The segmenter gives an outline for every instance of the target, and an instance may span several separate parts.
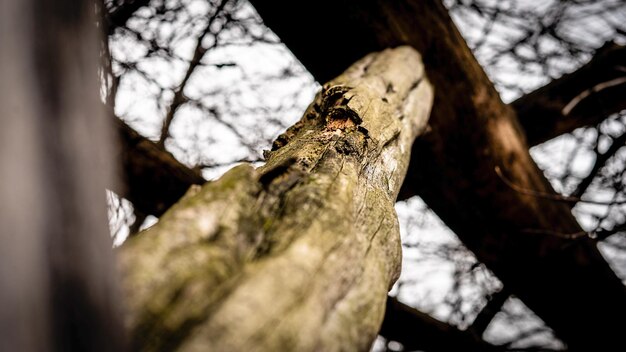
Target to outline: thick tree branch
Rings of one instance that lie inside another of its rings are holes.
[[[545,86],[522,97],[511,103],[518,115],[520,123],[526,133],[528,144],[532,146],[569,132],[577,128],[597,124],[612,114],[617,113],[626,108],[626,46],[609,43],[598,51],[591,61],[574,72],[553,81]]]
[[[468,330],[473,331],[471,332],[477,336],[482,336],[493,319],[497,313],[501,311],[502,307],[506,301],[510,297],[510,293],[505,289],[501,289],[501,290],[493,294],[489,299],[487,303],[479,313]]]
[[[401,260],[399,230],[394,204],[410,159],[410,147],[415,137],[425,130],[433,95],[431,86],[425,77],[420,55],[409,46],[367,55],[343,74],[324,86],[301,120],[276,140],[264,166],[258,169],[245,164],[232,169],[217,181],[206,184],[200,191],[185,197],[169,211],[144,235],[132,238],[123,245],[120,252],[129,315],[127,320],[137,350],[293,351],[365,351],[370,347],[382,323],[387,292],[399,274]],[[395,89],[389,89],[387,82],[393,82]]]
[[[308,69],[320,80],[332,75],[364,52],[408,43],[423,53],[428,75],[437,92],[430,122],[431,131],[416,141],[405,189],[410,194],[419,194],[426,202],[461,239],[504,283],[508,290],[518,296],[545,321],[574,351],[624,346],[622,331],[605,317],[607,312],[626,316],[626,290],[590,240],[569,240],[564,237],[545,235],[547,231],[569,234],[582,231],[566,204],[519,193],[507,186],[495,171],[498,166],[508,179],[524,188],[548,194],[555,194],[530,156],[524,136],[513,110],[503,103],[453,24],[442,4],[433,0],[410,0],[398,1],[366,0],[320,1],[295,5],[287,0],[270,2],[252,1],[264,20],[281,38]],[[300,16],[281,16],[286,11],[298,12]],[[333,26],[318,26],[320,19]],[[316,27],[315,33],[307,30]]]
[[[118,118],[112,117],[116,122],[121,146],[120,151],[123,175],[123,184],[121,188],[114,189],[119,195],[132,202],[137,212],[149,215],[160,216],[183,196],[191,185],[202,185],[207,181],[196,171],[189,168],[175,159],[171,153],[162,150],[153,142],[142,136]]]

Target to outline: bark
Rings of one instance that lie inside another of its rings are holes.
[[[368,350],[382,323],[387,292],[399,274],[401,254],[399,232],[394,203],[410,159],[410,147],[415,137],[424,130],[432,101],[432,90],[423,73],[420,56],[412,49],[404,47],[366,56],[342,75],[325,85],[302,119],[276,140],[264,166],[257,169],[245,164],[232,169],[217,181],[209,183],[185,197],[162,217],[158,224],[125,243],[120,252],[125,291],[130,312],[127,319],[137,350],[269,350]]]
[[[428,315],[400,302],[391,296],[387,301],[385,317],[379,334],[389,340],[402,342],[404,350],[411,351],[417,350],[434,351],[500,351],[505,350],[481,340],[479,336],[475,335],[468,331],[463,331],[451,325],[442,322],[433,318]]]
[[[2,229],[0,233],[0,351],[124,351],[121,316],[118,310],[120,298],[116,293],[111,240],[107,224],[104,187],[112,183],[110,127],[100,109],[98,74],[98,40],[94,18],[94,2],[61,0],[39,1],[25,0],[2,2],[0,14],[0,110],[2,125],[0,132],[0,180],[0,222]]]
[[[411,164],[404,187],[408,194],[419,194],[472,251],[503,281],[508,290],[518,296],[545,321],[573,350],[607,349],[625,345],[620,327],[607,319],[607,311],[619,316],[626,314],[626,291],[590,239],[569,240],[567,235],[581,231],[567,205],[544,197],[518,192],[506,184],[513,183],[536,194],[556,195],[528,154],[528,146],[513,110],[503,103],[453,24],[442,4],[434,0],[425,1],[409,0],[393,2],[344,0],[308,2],[295,4],[287,1],[253,2],[266,23],[273,29],[316,78],[325,79],[360,53],[409,43],[423,54],[427,73],[436,91],[429,132],[415,142]],[[300,14],[296,16],[283,16],[284,12]],[[319,26],[320,21],[333,25]]]
[[[207,181],[196,171],[189,168],[175,159],[171,153],[162,150],[153,142],[139,134],[119,119],[115,118],[121,144],[121,158],[123,173],[123,185],[115,189],[119,195],[132,202],[135,210],[140,213],[159,217],[183,196],[190,186],[203,184]]]
[[[574,72],[553,81],[545,86],[514,101],[510,104],[517,112],[520,122],[526,134],[529,146],[535,145],[580,127],[598,124],[610,115],[626,109],[626,66],[626,47],[617,44],[609,43],[599,50],[591,61]]]

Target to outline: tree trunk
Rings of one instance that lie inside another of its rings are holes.
[[[399,275],[401,259],[399,231],[394,203],[408,165],[412,141],[425,128],[432,100],[432,89],[424,76],[420,57],[413,49],[403,47],[366,56],[343,74],[324,86],[301,120],[276,140],[264,166],[258,169],[243,165],[233,168],[221,178],[186,196],[160,219],[159,223],[126,243],[120,251],[125,293],[130,310],[129,322],[136,348],[142,350],[214,350],[219,351],[330,350],[368,350],[382,323],[387,292]]]
[[[625,345],[620,326],[607,319],[607,311],[626,316],[626,290],[590,240],[584,237],[573,240],[568,235],[582,232],[566,204],[554,200],[556,195],[528,154],[528,146],[513,110],[503,103],[453,24],[442,4],[435,0],[384,1],[380,0],[309,1],[296,4],[288,1],[252,1],[266,23],[274,30],[307,68],[320,80],[332,75],[356,56],[385,47],[408,44],[423,53],[426,70],[436,92],[429,132],[416,142],[404,189],[409,194],[419,194],[475,255],[501,278],[508,290],[522,299],[574,350],[607,349]],[[318,26],[320,19],[333,25]],[[300,15],[283,16],[286,12]]]
[[[34,1],[2,1],[0,16],[0,113],[2,124],[0,131],[0,200],[0,320],[0,351],[124,351],[119,298],[116,293],[111,239],[107,224],[104,186],[112,184],[110,127],[100,109],[98,73],[98,39],[94,17],[95,6],[92,1],[58,0]]]

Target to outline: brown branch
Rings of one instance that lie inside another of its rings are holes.
[[[480,339],[480,337],[469,331],[463,331],[449,324],[440,321],[422,312],[399,301],[394,297],[387,298],[385,317],[379,334],[388,340],[401,342],[405,350],[410,351],[415,350],[438,351],[499,351],[503,350]]]
[[[123,188],[114,190],[121,196],[132,202],[135,209],[140,213],[153,215],[159,217],[183,196],[189,187],[194,184],[199,185],[203,184],[207,181],[198,172],[193,170],[176,160],[172,154],[157,147],[155,143],[142,136],[119,119],[115,118],[121,146],[121,159],[124,184]]]
[[[623,133],[622,135],[615,139],[609,148],[606,152],[601,154],[597,154],[597,156],[594,164],[588,175],[579,183],[575,191],[570,195],[573,197],[580,197],[583,195],[597,175],[600,170],[605,166],[606,162],[618,152],[626,143],[626,133]]]
[[[475,335],[479,337],[483,335],[489,325],[497,313],[501,311],[502,307],[506,301],[510,297],[510,293],[504,288],[499,291],[493,294],[489,299],[487,303],[479,313],[468,330],[472,331]]]
[[[115,7],[112,11],[105,15],[105,18],[107,27],[105,31],[107,35],[112,35],[116,28],[123,27],[125,26],[127,22],[133,15],[136,11],[142,7],[147,6],[150,2],[150,0],[127,0],[120,5]]]
[[[592,237],[599,241],[600,241],[604,240],[610,236],[619,232],[623,232],[626,231],[626,223],[622,223],[622,224],[617,225],[610,229],[601,229],[593,233],[592,232]]]
[[[597,205],[617,205],[626,204],[626,200],[606,201],[601,201],[582,199],[580,197],[572,196],[566,196],[556,193],[545,192],[522,187],[522,186],[516,184],[505,176],[499,166],[495,166],[494,170],[498,177],[509,187],[519,193],[524,195],[556,201],[573,204],[580,203],[585,203]]]
[[[566,75],[518,99],[510,104],[516,111],[520,122],[526,134],[528,144],[532,146],[543,142],[562,134],[570,132],[577,128],[597,124],[612,114],[617,113],[626,108],[626,86],[622,68],[626,60],[626,47],[612,43],[606,43],[588,63],[572,73]]]

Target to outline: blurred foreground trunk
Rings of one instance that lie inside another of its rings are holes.
[[[98,36],[96,31],[94,2],[85,0],[3,1],[0,6],[0,142],[0,278],[0,351],[123,351],[120,299],[116,294],[111,240],[107,222],[105,187],[112,184],[112,154],[108,121],[100,110],[98,71]]]
[[[425,77],[419,54],[411,48],[401,47],[368,55],[337,78],[326,84],[300,120],[276,140],[264,166],[256,169],[249,165],[236,166],[218,180],[192,190],[167,212],[155,226],[127,242],[120,250],[125,292],[130,310],[128,319],[136,350],[163,350],[268,351],[285,350],[304,351],[369,350],[382,322],[387,294],[399,274],[401,259],[399,231],[394,204],[408,166],[413,139],[425,130],[433,95],[432,89]]]

